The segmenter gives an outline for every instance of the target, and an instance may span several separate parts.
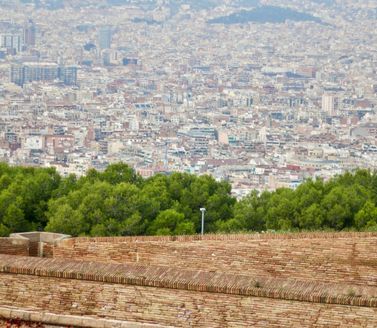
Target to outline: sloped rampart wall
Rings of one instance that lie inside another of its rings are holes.
[[[312,283],[299,281],[275,280],[268,279],[257,281],[251,276],[150,266],[88,263],[51,259],[14,257],[1,255],[0,260],[0,307],[16,307],[20,309],[52,313],[56,315],[74,316],[133,322],[171,327],[300,327],[377,327],[377,288],[335,284]],[[352,294],[347,292],[350,288],[354,289]]]
[[[377,253],[373,251],[377,246],[377,233],[313,233],[311,234],[292,234],[220,235],[181,237],[76,238],[60,241],[54,248],[54,257],[88,261],[97,261],[107,263],[137,263],[145,265],[164,265],[181,268],[188,268],[212,271],[221,271],[238,274],[249,274],[261,277],[270,277],[286,279],[291,278],[336,283],[347,283],[372,286],[377,286]]]

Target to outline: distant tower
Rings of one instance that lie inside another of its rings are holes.
[[[36,28],[34,23],[30,18],[24,25],[23,29],[23,33],[24,45],[27,47],[31,47],[35,46],[36,40]]]
[[[111,48],[112,34],[112,30],[110,26],[105,26],[101,28],[100,29],[98,33],[98,38],[99,48],[102,49],[107,49]]]
[[[338,108],[338,99],[335,95],[331,94],[324,94],[322,97],[322,110],[330,115],[335,115],[335,112]]]

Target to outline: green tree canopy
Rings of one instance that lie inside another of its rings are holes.
[[[0,236],[6,236],[13,232],[33,230],[43,230],[66,233],[73,235],[100,236],[119,236],[153,234],[174,235],[200,233],[201,224],[200,207],[206,207],[205,232],[239,232],[273,230],[280,231],[317,230],[347,230],[351,229],[377,231],[377,173],[367,170],[358,170],[338,175],[326,182],[321,179],[309,179],[293,190],[285,188],[263,192],[251,191],[249,195],[237,201],[231,194],[231,185],[224,181],[216,181],[213,177],[206,175],[199,176],[186,173],[174,173],[170,175],[159,174],[147,179],[142,178],[126,164],[118,163],[110,165],[102,172],[92,169],[84,176],[79,178],[74,175],[62,177],[52,168],[14,167],[0,163]]]

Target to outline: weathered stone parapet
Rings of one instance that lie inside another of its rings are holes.
[[[22,256],[30,243],[44,243],[39,234],[29,233],[28,238],[19,235],[14,238],[0,239],[0,243],[10,255],[0,255],[0,307],[27,312],[6,312],[11,319],[23,318],[32,325],[21,325],[22,328],[31,327],[41,319],[45,328],[87,327],[149,327],[169,326],[178,327],[234,328],[249,327],[259,328],[272,327],[288,328],[377,327],[377,256],[373,251],[377,245],[377,233],[338,233],[222,235],[167,237],[72,238],[56,239],[45,243],[42,250],[30,252],[43,257]],[[12,243],[21,247],[10,253]],[[0,327],[3,322],[0,314]]]
[[[51,313],[59,315],[82,316],[92,318],[187,328],[197,327],[204,328],[264,328],[268,327],[291,328],[311,328],[350,327],[354,328],[377,327],[377,307],[368,307],[296,301],[281,299],[189,290],[109,283],[105,282],[71,279],[66,279],[42,276],[0,273],[0,306],[5,307],[9,306],[44,313]]]
[[[169,289],[178,289],[190,291],[216,293],[269,298],[318,303],[346,305],[369,307],[377,307],[377,287],[363,287],[346,284],[339,284],[323,283],[312,281],[302,281],[294,279],[284,279],[259,277],[237,274],[230,274],[222,272],[181,269],[164,266],[149,266],[133,264],[111,264],[62,260],[18,257],[0,255],[0,279],[2,274],[17,274],[44,277],[101,282],[123,285],[131,285],[147,287],[155,287]]]
[[[72,236],[61,234],[56,233],[40,232],[25,232],[23,233],[14,233],[10,235],[10,239],[15,240],[23,240],[29,242],[29,256],[42,257],[53,257],[53,247],[57,242],[71,237]],[[0,254],[2,253],[0,248]]]
[[[196,236],[164,237],[73,238],[60,241],[54,247],[54,258],[101,262],[106,263],[135,263],[145,265],[167,265],[178,268],[188,268],[206,271],[219,271],[236,274],[242,274],[285,279],[294,278],[300,280],[314,280],[327,283],[356,284],[362,286],[377,286],[377,253],[370,251],[377,247],[377,233],[301,233],[295,234],[216,235]]]
[[[25,239],[7,238],[0,238],[0,254],[18,255],[25,256],[29,256],[29,241]]]
[[[137,236],[115,237],[78,237],[65,240],[63,243],[76,243],[89,242],[108,243],[117,242],[115,243],[124,242],[171,242],[210,241],[241,241],[264,240],[276,240],[305,239],[338,239],[342,238],[351,239],[359,239],[369,237],[377,237],[377,232],[305,232],[283,233],[274,233],[269,232],[265,233],[247,233],[225,234],[186,235],[182,236]]]

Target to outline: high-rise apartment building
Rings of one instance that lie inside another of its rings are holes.
[[[12,65],[10,71],[10,81],[18,85],[22,86],[24,83],[23,67],[20,65]]]
[[[98,38],[99,48],[102,49],[107,49],[111,48],[112,34],[112,30],[110,26],[105,26],[100,28],[98,34]]]
[[[75,66],[60,66],[59,69],[59,79],[66,85],[76,85],[77,83],[77,67]]]
[[[36,28],[34,23],[32,20],[28,20],[24,25],[23,30],[23,36],[24,44],[26,47],[31,46],[35,46],[36,40]]]
[[[330,115],[335,115],[335,112],[338,108],[338,102],[339,104],[338,98],[336,95],[332,94],[324,94],[322,97],[322,110]]]
[[[58,64],[54,63],[32,62],[27,63],[17,64],[11,66],[10,75],[10,81],[18,85],[22,86],[26,83],[36,81],[51,81],[58,80],[62,82],[66,85],[75,85],[77,82],[77,67],[72,66],[72,67],[59,66]]]
[[[22,37],[20,34],[6,33],[8,34],[1,34],[0,37],[0,48],[4,48],[13,53],[17,53],[22,51],[23,42]]]
[[[58,65],[54,63],[42,63],[36,62],[38,63],[24,63],[23,65],[24,69],[23,73],[24,83],[35,81],[52,81],[58,78]]]

